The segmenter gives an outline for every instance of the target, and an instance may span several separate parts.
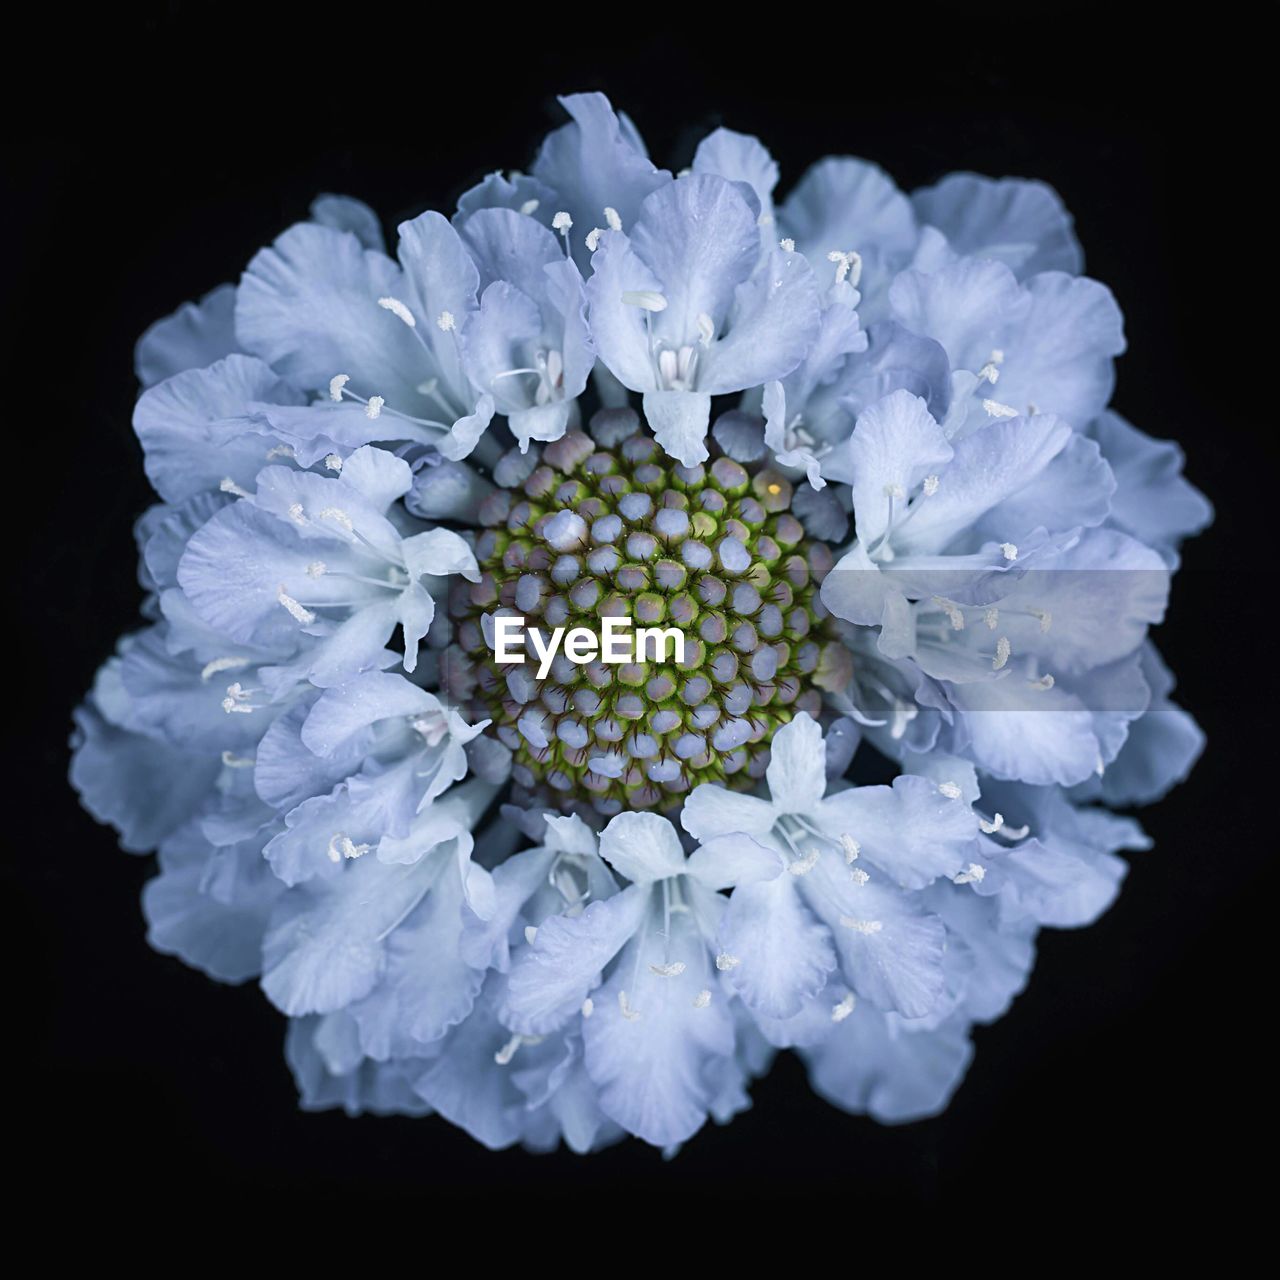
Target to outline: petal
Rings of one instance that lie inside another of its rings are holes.
[[[704,393],[665,390],[645,392],[643,399],[644,415],[657,441],[668,454],[687,467],[694,467],[709,457],[706,441],[710,415],[711,396]]]
[[[638,885],[683,873],[685,869],[685,856],[677,833],[670,821],[655,814],[624,812],[614,817],[599,836],[599,854],[618,872]]]
[[[208,366],[238,350],[234,319],[236,288],[231,284],[224,284],[207,293],[196,303],[187,302],[171,315],[154,323],[145,331],[135,347],[134,362],[136,374],[143,387],[150,387],[183,371]]]
[[[538,1035],[553,1031],[578,1015],[584,1000],[600,980],[601,972],[639,926],[648,905],[650,891],[646,885],[633,885],[607,900],[593,902],[576,918],[553,916],[541,923],[532,943],[520,950],[513,960],[502,1013],[504,1023],[519,1034]]]
[[[736,833],[763,835],[770,831],[777,817],[777,811],[772,804],[758,797],[732,792],[716,784],[706,783],[698,786],[688,796],[681,810],[681,824],[695,839],[704,842],[718,836]]]
[[[826,787],[825,754],[821,726],[806,712],[801,711],[775,733],[770,746],[770,757],[766,775],[775,811],[784,814],[810,814],[822,799]]]

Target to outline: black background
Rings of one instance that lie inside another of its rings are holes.
[[[575,1212],[546,1220],[555,1237],[596,1216],[593,1197],[672,1196],[671,1213],[692,1221],[707,1196],[840,1198],[850,1222],[879,1235],[895,1210],[937,1209],[933,1223],[986,1234],[1025,1209],[1070,1230],[1122,1224],[1138,1202],[1188,1208],[1187,1223],[1249,1199],[1242,1161],[1266,1153],[1271,923],[1260,882],[1273,842],[1268,807],[1274,576],[1267,565],[1277,499],[1266,359],[1252,354],[1248,301],[1272,266],[1257,188],[1266,173],[1240,33],[1221,51],[1161,30],[1122,34],[1100,9],[1063,12],[1043,32],[977,9],[950,30],[922,9],[875,28],[864,14],[726,15],[719,33],[696,33],[685,10],[556,8],[420,18],[367,6],[271,24],[224,8],[135,6],[102,25],[34,36],[7,80],[4,463],[7,798],[3,823],[7,1145],[25,1187],[109,1206],[117,1195],[149,1206],[336,1200],[554,1195]],[[755,1107],[726,1128],[707,1127],[671,1164],[637,1142],[587,1158],[487,1152],[444,1122],[301,1114],[281,1052],[283,1022],[254,987],[225,988],[146,948],[138,900],[151,860],[128,857],[77,805],[65,782],[70,710],[139,606],[131,523],[150,499],[130,426],[132,342],[149,322],[227,279],[324,190],[360,196],[394,224],[428,205],[444,209],[488,169],[523,167],[557,114],[554,93],[600,87],[635,118],[659,164],[684,166],[698,137],[719,122],[762,137],[783,166],[783,189],[821,155],[843,151],[875,158],[908,190],[956,169],[1044,178],[1074,211],[1090,274],[1112,286],[1126,315],[1130,350],[1120,361],[1116,407],[1147,431],[1185,445],[1189,474],[1217,503],[1217,524],[1188,548],[1160,643],[1210,744],[1191,781],[1143,817],[1157,848],[1137,856],[1118,905],[1086,932],[1044,932],[1032,984],[1003,1021],[976,1033],[977,1059],[949,1111],[932,1121],[891,1130],[835,1111],[810,1094],[799,1063],[785,1055],[753,1092]],[[823,1210],[809,1230],[846,1230]]]

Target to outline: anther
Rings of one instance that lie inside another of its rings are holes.
[[[201,670],[201,681],[207,681],[214,675],[224,671],[233,670],[240,670],[249,665],[249,659],[237,656],[228,656],[215,659],[207,663]]]
[[[656,313],[665,310],[668,304],[667,299],[659,292],[648,290],[624,291],[621,296],[621,300],[624,304],[638,307],[643,310]]]
[[[252,768],[255,764],[255,759],[251,757],[241,757],[228,750],[224,750],[221,754],[221,761],[224,766],[231,768]]]
[[[610,230],[618,231],[622,230],[622,222],[617,210],[610,206],[606,206],[603,210],[607,225]]]
[[[342,458],[337,453],[329,453],[324,460],[327,469],[336,473],[341,471],[343,464]]]
[[[923,492],[926,497],[931,496],[937,492],[940,483],[938,475],[928,475],[923,482]]]
[[[734,968],[740,963],[740,959],[725,952],[720,952],[716,957],[715,961],[717,969],[722,972],[730,970]]]
[[[997,640],[996,651],[992,661],[992,670],[1002,670],[1007,663],[1011,654],[1011,644],[1007,636],[1002,636]]]
[[[967,869],[952,877],[953,883],[960,885],[972,883],[980,883],[985,877],[986,871],[984,867],[976,863],[970,863]]]
[[[380,415],[385,402],[383,397],[375,395],[370,398],[366,406],[365,411],[366,417],[372,420],[377,419]]]
[[[230,477],[226,477],[220,483],[219,488],[221,492],[231,494],[237,497],[243,498],[247,498],[251,496],[248,492],[239,485]]]
[[[581,1008],[581,1014],[583,1018],[590,1018],[594,1011],[594,1001],[589,997],[583,1001]]]
[[[703,989],[694,999],[692,1003],[693,1007],[698,1009],[705,1008],[709,1005],[712,997],[711,991],[707,989]]]
[[[283,583],[279,588],[277,597],[278,601],[290,614],[295,620],[305,626],[313,625],[316,619],[316,614],[302,606],[298,601],[288,594]]]
[[[793,253],[795,250],[795,241],[790,238],[783,238],[778,243],[785,253]]]
[[[993,834],[1000,830],[1004,824],[1003,814],[996,812],[991,820],[979,819],[979,826],[983,833],[988,834]]]
[[[709,346],[715,336],[715,327],[711,316],[706,313],[700,313],[697,318],[697,322],[699,333],[699,341],[703,347]]]
[[[856,1002],[855,995],[851,991],[838,1003],[833,1007],[831,1017],[832,1021],[838,1023],[843,1021],[853,1012]]]
[[[416,320],[412,313],[404,303],[395,297],[387,296],[378,299],[378,306],[389,311],[410,328],[416,328]]]
[[[953,781],[948,781],[940,784],[938,790],[946,797],[950,799],[960,799],[962,796],[962,790],[960,786]]]
[[[677,977],[685,971],[686,967],[684,962],[676,961],[660,965],[650,964],[649,968],[651,972],[660,977]]]
[[[529,216],[535,213],[540,205],[540,201],[534,197],[522,203],[518,211],[523,215]]]
[[[444,332],[449,332],[456,329],[456,321],[454,315],[448,310],[442,310],[436,320],[437,327]]]
[[[817,849],[811,849],[808,854],[790,863],[787,869],[794,876],[802,876],[808,874],[816,864],[818,860],[818,853]]]
[[[343,398],[343,390],[350,379],[350,375],[343,373],[339,373],[330,379],[329,386],[329,397],[331,401],[340,402]]]
[[[845,833],[840,835],[840,841],[845,857],[846,863],[851,865],[858,857],[861,851],[859,843],[849,834]]]
[[[983,409],[993,418],[1000,419],[1018,417],[1018,410],[1008,405],[992,399],[983,399],[982,404]]]
[[[883,925],[881,921],[868,921],[846,916],[840,916],[840,925],[863,935],[873,935],[882,931]]]
[[[619,1006],[622,1016],[629,1021],[635,1021],[639,1019],[640,1015],[631,1005],[625,990],[620,990],[618,998]]]
[[[1016,545],[1005,541],[1005,543],[1000,544],[1000,549],[1005,560],[1012,562],[1017,560],[1018,556],[1018,549]]]

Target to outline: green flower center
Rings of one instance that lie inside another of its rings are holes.
[[[776,470],[745,467],[725,455],[691,468],[674,463],[629,410],[597,414],[592,438],[575,432],[546,447],[531,470],[527,458],[517,487],[499,489],[482,503],[476,555],[482,571],[479,584],[457,583],[449,601],[455,632],[444,662],[445,687],[474,719],[491,718],[499,738],[512,750],[515,802],[610,816],[625,809],[673,810],[692,788],[706,781],[746,789],[765,773],[772,734],[799,709],[818,715],[822,689],[847,685],[850,659],[819,599],[818,587],[833,558],[826,544],[810,539],[790,509],[793,485]],[[663,661],[648,647],[643,661],[574,663],[561,647],[543,680],[532,648],[524,664],[497,663],[483,617],[497,613],[517,615],[549,641],[555,628],[583,627],[599,635],[603,617],[630,619],[633,627],[679,628],[685,636],[683,661],[669,644]]]

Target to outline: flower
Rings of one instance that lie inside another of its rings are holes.
[[[463,195],[452,218],[430,211],[402,224],[393,260],[371,209],[328,194],[227,284],[151,327],[138,343],[135,427],[158,502],[137,521],[145,625],[121,641],[76,716],[71,779],[85,806],[133,853],[159,852],[143,903],[151,943],[224,982],[255,980],[288,1021],[286,1052],[305,1107],[444,1116],[488,1146],[588,1152],[631,1135],[669,1151],[750,1105],[748,1088],[780,1049],[801,1054],[816,1090],[839,1107],[896,1123],[943,1109],[971,1060],[971,1027],[1003,1016],[1029,977],[1039,929],[1086,926],[1114,900],[1142,828],[1106,807],[1151,803],[1187,774],[1204,743],[1153,643],[1184,540],[1212,518],[1173,444],[1150,439],[1108,409],[1123,323],[1106,286],[1084,277],[1069,214],[1042,183],[957,174],[909,198],[872,163],[824,159],[778,201],[779,169],[759,140],[718,128],[677,177],[650,162],[635,127],[600,94],[579,94],[526,173],[492,174]],[[553,655],[544,667],[495,656],[495,626],[510,614],[564,630],[609,619],[681,630],[685,652],[644,651],[619,664]]]

